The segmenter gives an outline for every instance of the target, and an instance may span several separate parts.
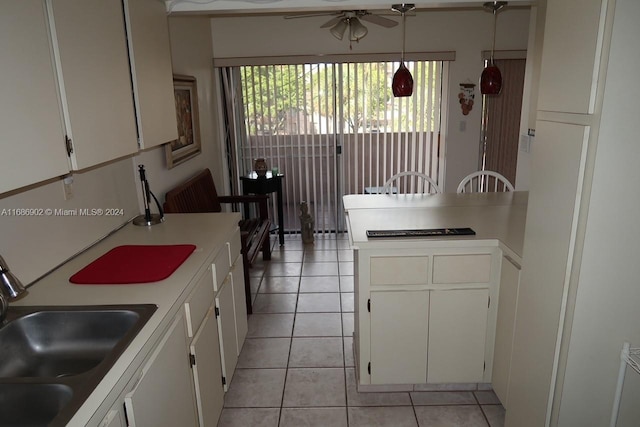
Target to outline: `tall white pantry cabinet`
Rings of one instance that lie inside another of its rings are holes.
[[[507,427],[609,425],[623,341],[640,343],[640,312],[637,308],[640,294],[638,258],[640,199],[633,189],[640,180],[640,145],[637,134],[637,101],[640,95],[637,79],[640,74],[640,3],[634,0],[549,0],[547,4],[535,141],[533,148],[532,176],[526,225],[520,288],[518,295],[506,417]],[[640,415],[636,412],[628,417],[637,425]]]

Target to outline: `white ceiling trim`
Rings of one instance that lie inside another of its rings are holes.
[[[385,9],[391,9],[392,0],[264,0],[165,0],[168,13],[264,13],[306,11],[317,10]],[[484,1],[454,0],[413,0],[417,8],[467,7],[481,7]],[[523,6],[535,4],[537,0],[509,0],[509,4]]]

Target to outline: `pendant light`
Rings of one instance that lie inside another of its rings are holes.
[[[480,84],[481,93],[484,95],[496,95],[500,94],[502,86],[502,78],[500,70],[494,63],[494,55],[496,34],[497,12],[507,5],[507,1],[494,1],[484,3],[484,8],[492,11],[494,20],[493,31],[493,39],[490,59],[489,63],[483,71],[481,75]]]
[[[396,4],[392,6],[392,10],[402,13],[403,26],[402,49],[400,66],[393,76],[392,85],[392,89],[394,97],[404,97],[411,96],[413,91],[413,79],[411,74],[404,64],[405,43],[406,35],[406,18],[405,13],[414,9],[415,9],[415,4],[401,4]]]

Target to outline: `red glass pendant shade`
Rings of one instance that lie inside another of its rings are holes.
[[[484,95],[496,95],[500,94],[502,86],[502,78],[501,73],[498,67],[491,63],[484,69],[481,75],[480,84],[481,93]]]
[[[410,72],[406,67],[402,61],[400,65],[393,77],[392,86],[393,95],[396,97],[404,97],[411,96],[413,91],[413,80],[412,76]]]
[[[490,61],[481,74],[480,85],[481,94],[486,95],[499,95],[502,88],[502,76],[499,69],[494,62],[494,55],[496,40],[496,34],[497,12],[507,5],[506,1],[485,2],[483,5],[485,9],[492,11],[493,15],[493,37]]]

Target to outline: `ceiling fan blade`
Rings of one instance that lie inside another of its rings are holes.
[[[332,27],[345,18],[343,17],[345,16],[341,15],[333,18],[327,22],[320,26],[320,28],[328,28]]]
[[[388,28],[394,27],[398,25],[398,22],[378,15],[368,13],[358,17],[361,19],[368,22]]]

